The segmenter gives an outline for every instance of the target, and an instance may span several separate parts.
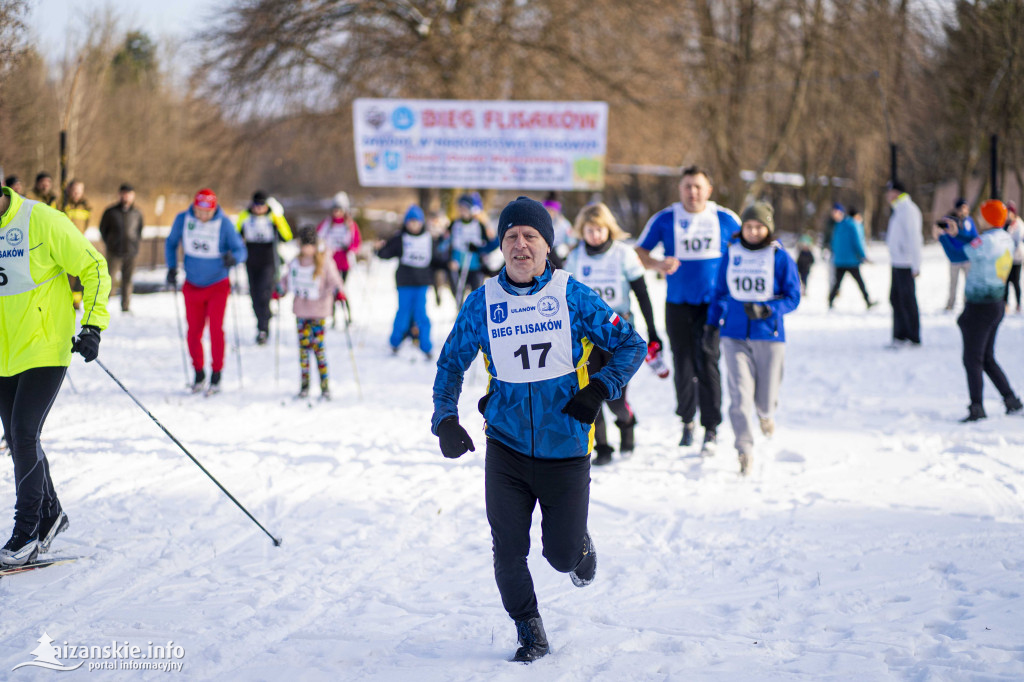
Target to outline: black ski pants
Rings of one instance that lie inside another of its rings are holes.
[[[893,267],[890,300],[893,310],[893,339],[921,343],[919,310],[917,305],[915,280],[911,268],[903,268]]]
[[[858,265],[853,267],[836,267],[835,281],[829,295],[829,305],[831,306],[839,291],[842,280],[847,273],[851,275],[857,284],[861,292],[866,303],[870,303],[869,296]]]
[[[271,251],[264,256],[261,252],[258,256],[251,252],[246,264],[253,310],[257,320],[258,331],[269,333],[269,324],[271,317],[270,303],[273,289],[276,284],[275,279],[276,265],[274,261],[276,255]]]
[[[616,417],[617,422],[621,425],[631,424],[633,420],[633,413],[626,397],[628,385],[623,387],[621,398],[604,402]],[[590,353],[588,364],[588,372],[591,376],[601,370],[611,359],[611,353],[595,346]],[[606,421],[603,406],[594,424],[595,430],[595,444],[604,445],[608,444]]]
[[[963,364],[965,369],[971,403],[982,405],[984,376],[982,375],[987,374],[1004,400],[1015,395],[1003,371],[995,360],[994,351],[997,329],[1004,316],[1004,304],[1000,301],[995,302],[979,303],[967,302],[957,321],[962,333],[963,341]]]
[[[720,353],[719,332],[715,329],[706,347],[702,342],[709,304],[682,304],[666,303],[666,327],[672,352],[677,406],[676,414],[686,423],[693,422],[699,404],[701,425],[706,429],[716,430],[722,421],[721,406],[722,391],[719,364]]]
[[[504,608],[513,620],[522,621],[539,616],[537,600],[527,561],[530,548],[530,531],[533,511],[538,501],[541,507],[543,555],[554,569],[565,574],[574,570],[583,559],[584,537],[587,531],[590,479],[590,458],[585,456],[567,459],[540,459],[521,454],[492,439],[488,439],[485,462],[485,495],[487,516],[492,534],[495,577]]]
[[[1005,303],[1009,303],[1010,288],[1013,288],[1016,296],[1016,300],[1018,311],[1021,307],[1021,275],[1022,263],[1012,263],[1006,284],[1003,299]]]
[[[40,445],[40,434],[47,415],[57,395],[66,372],[66,367],[42,367],[30,369],[11,377],[0,377],[0,416],[13,460],[16,497],[15,508],[15,528],[33,536],[38,535],[41,518],[52,518],[62,510],[50,476],[48,461]]]

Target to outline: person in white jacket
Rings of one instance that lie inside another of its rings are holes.
[[[904,186],[898,179],[887,184],[886,197],[891,207],[886,241],[890,254],[892,277],[890,300],[893,310],[893,339],[891,347],[895,348],[906,345],[918,346],[921,342],[919,312],[916,297],[915,278],[920,274],[923,242],[923,227],[921,211],[911,199]]]

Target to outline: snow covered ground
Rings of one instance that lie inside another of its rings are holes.
[[[867,314],[853,282],[848,280],[833,312],[826,311],[826,267],[817,264],[804,305],[787,319],[790,340],[776,436],[757,445],[753,476],[740,479],[728,422],[721,427],[719,456],[702,462],[695,448],[681,449],[672,386],[643,367],[629,389],[640,423],[635,457],[594,471],[590,525],[599,555],[598,580],[580,591],[541,558],[537,523],[531,564],[553,654],[530,666],[509,664],[516,632],[501,607],[492,574],[489,533],[483,510],[483,436],[475,404],[485,386],[479,365],[468,376],[461,412],[478,450],[454,462],[441,457],[429,427],[432,366],[409,347],[393,359],[386,343],[396,297],[389,265],[361,268],[349,279],[355,319],[352,335],[362,392],[359,399],[342,328],[327,333],[334,402],[309,406],[292,398],[297,389],[296,347],[290,314],[282,327],[279,380],[275,378],[275,345],[254,346],[254,318],[245,299],[238,308],[244,375],[240,386],[235,355],[228,352],[223,394],[210,398],[187,395],[171,294],[136,296],[132,317],[115,311],[99,357],[284,544],[276,549],[97,367],[76,359],[42,436],[71,529],[55,543],[54,554],[85,556],[79,562],[0,580],[0,679],[154,677],[158,673],[88,670],[89,663],[125,660],[65,657],[61,665],[86,664],[69,674],[16,665],[32,661],[44,631],[58,646],[177,645],[185,679],[295,680],[1020,680],[1024,673],[1024,417],[1006,417],[991,384],[986,386],[987,422],[959,425],[968,401],[955,316],[943,312],[948,269],[938,247],[929,246],[919,287],[924,343],[920,349],[886,350],[891,328],[885,246],[874,245],[865,272],[870,292],[884,303]],[[1024,316],[1010,315],[1000,330],[997,354],[1017,391],[1024,391]],[[453,304],[432,309],[438,348],[455,318]],[[0,499],[13,506],[12,470],[0,465]],[[663,300],[663,283],[649,277],[656,300]]]

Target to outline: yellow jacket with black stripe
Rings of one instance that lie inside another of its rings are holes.
[[[65,273],[79,277],[84,289],[81,324],[105,329],[110,321],[106,306],[110,281],[105,260],[62,212],[40,203],[30,203],[6,186],[1,191],[10,198],[10,206],[0,218],[0,254],[9,266],[12,262],[8,257],[16,254],[10,249],[12,240],[28,249],[28,261],[32,288],[22,293],[5,294],[3,288],[10,280],[7,273],[0,273],[0,376],[12,376],[36,367],[65,366],[70,365],[72,340],[76,323],[70,287]],[[21,234],[17,224],[27,224],[27,234]],[[24,210],[30,211],[26,222],[20,212]]]
[[[276,214],[271,211],[265,214],[274,226],[282,241],[288,242],[293,238],[293,234],[289,224],[284,215]],[[237,219],[236,228],[244,236],[244,227],[245,223],[250,217],[255,216],[249,209],[241,211]],[[251,243],[247,241],[247,246]]]

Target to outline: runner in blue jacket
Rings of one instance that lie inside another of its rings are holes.
[[[772,206],[758,201],[743,212],[741,233],[730,244],[719,268],[714,292],[707,319],[706,339],[713,339],[719,329],[727,368],[730,399],[729,417],[733,428],[741,475],[749,474],[753,455],[753,431],[749,420],[756,407],[762,433],[770,438],[775,428],[774,416],[783,372],[785,333],[782,316],[796,309],[800,301],[800,280],[795,262],[774,236],[775,226]]]
[[[611,310],[594,291],[547,263],[555,235],[549,213],[539,202],[522,196],[505,207],[499,219],[498,238],[507,266],[468,297],[438,359],[433,391],[434,411],[431,425],[445,457],[455,458],[476,447],[459,421],[457,407],[464,374],[478,353],[483,351],[490,380],[479,407],[484,417],[487,441],[485,471],[486,508],[493,541],[495,576],[505,609],[516,624],[520,646],[513,660],[529,662],[549,652],[527,561],[533,508],[541,502],[544,555],[556,571],[567,572],[578,587],[591,583],[596,571],[596,557],[587,526],[593,424],[604,400],[617,398],[646,355],[646,344],[629,322]],[[612,354],[600,371],[589,377],[586,360],[595,345]]]
[[[207,394],[219,392],[225,347],[223,322],[230,290],[229,269],[247,259],[247,249],[235,226],[220,207],[213,190],[203,189],[197,193],[190,208],[176,216],[165,245],[165,256],[168,267],[167,283],[177,289],[178,245],[183,245],[184,257],[185,282],[182,288],[185,304],[188,329],[187,340],[195,375],[192,391],[196,393],[203,390],[205,378],[202,336],[205,327],[209,322],[212,368]]]

